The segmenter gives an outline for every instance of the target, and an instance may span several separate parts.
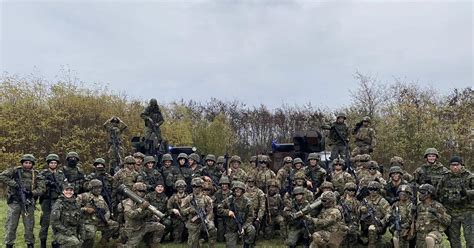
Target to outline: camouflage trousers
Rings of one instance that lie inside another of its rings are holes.
[[[22,216],[25,233],[24,231],[24,237],[25,243],[30,244],[35,244],[35,239],[33,231],[35,223],[34,214],[35,207],[32,205],[28,207],[26,215],[20,204],[14,202],[8,204],[7,216],[7,220],[5,224],[5,244],[9,244],[14,245],[16,238],[16,233],[19,222],[20,216]]]
[[[73,235],[68,235],[61,233],[57,233],[55,234],[54,235],[54,240],[59,244],[61,248],[77,248],[82,246],[82,240],[77,237],[79,236]]]
[[[305,228],[295,228],[290,227],[289,229],[288,227],[287,237],[285,241],[285,244],[288,246],[296,246],[298,243],[298,241],[302,241],[303,243],[308,244],[309,242],[309,238]]]
[[[185,234],[185,223],[181,220],[183,219],[179,218],[175,217],[176,218],[172,218],[172,235],[175,243],[181,243]]]
[[[217,242],[223,242],[225,241],[226,225],[226,224],[223,218],[219,217],[221,218],[216,218],[216,219],[217,235],[216,240],[217,238]]]
[[[427,233],[425,232],[417,232],[416,235],[416,247],[421,247],[434,248],[432,247],[428,247],[427,245],[426,238],[429,237],[435,240],[435,246],[433,247],[439,248],[437,247],[442,247],[443,236],[442,235],[439,231],[432,231]]]
[[[225,236],[226,242],[226,248],[233,248],[237,247],[238,239],[239,241],[239,236],[237,228],[235,225],[228,225],[228,230],[227,228]],[[253,246],[255,242],[256,236],[256,230],[254,226],[252,225],[248,225],[242,228],[245,230],[242,238],[244,243]]]
[[[204,226],[200,224],[202,223],[193,223],[189,221],[186,223],[186,227],[188,230],[189,234],[187,243],[189,248],[190,247],[195,248],[200,247],[199,240],[201,236],[201,231],[205,232]],[[207,228],[209,235],[208,240],[212,247],[215,243],[217,232],[213,222],[211,222],[207,224]]]
[[[57,199],[44,199],[41,203],[41,207],[42,211],[40,219],[40,227],[39,238],[42,240],[46,240],[48,236],[48,231],[50,224],[50,218],[52,207]]]
[[[272,218],[271,223],[268,223],[267,219],[268,217],[267,215],[264,222],[265,223],[264,230],[264,235],[265,239],[273,239],[275,235],[278,235],[282,238],[286,237],[286,226],[285,219],[280,215],[273,215]],[[275,232],[276,227],[277,228],[279,229],[279,233],[275,233]]]
[[[342,145],[338,145],[334,144],[331,147],[331,158],[330,156],[331,161],[339,157],[340,154],[341,158],[344,158],[345,154],[346,146]]]
[[[133,248],[138,247],[139,244],[142,240],[145,235],[149,233],[152,233],[151,242],[154,244],[158,244],[161,240],[165,228],[166,227],[158,222],[146,222],[139,228],[135,228],[125,227],[124,229],[124,233],[126,236],[127,240],[126,244],[121,247]]]
[[[466,240],[466,247],[470,248],[474,248],[474,212],[469,212],[458,214],[451,213],[452,219],[451,223],[446,232],[448,236],[450,244],[452,248],[462,248],[461,237],[461,226],[463,227],[465,240]]]
[[[84,242],[83,247],[93,247],[97,231],[100,231],[102,235],[101,239],[109,241],[108,240],[119,230],[119,223],[112,220],[108,220],[108,225],[97,225],[93,223],[87,223],[84,225],[85,233]]]
[[[311,248],[326,247],[332,248],[336,248],[341,247],[341,242],[345,239],[346,233],[347,232],[341,231],[336,231],[334,232],[320,230],[312,234],[312,241],[310,245]]]

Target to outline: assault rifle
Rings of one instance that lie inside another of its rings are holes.
[[[384,226],[380,219],[376,216],[375,209],[371,206],[368,203],[367,199],[364,199],[363,202],[364,206],[366,206],[367,210],[367,214],[363,217],[360,219],[364,220],[368,218],[370,219],[372,223],[376,224],[381,230],[382,228],[383,230]]]
[[[28,207],[33,203],[30,199],[32,196],[30,191],[27,190],[24,186],[21,178],[22,178],[21,170],[18,169],[16,172],[16,181],[18,186],[17,187],[17,193],[19,194],[20,198],[20,205],[23,209],[25,217],[26,216],[28,216]],[[30,197],[27,197],[27,192],[30,196],[31,195]]]
[[[267,222],[269,224],[273,223],[272,222],[271,214],[269,210],[270,205],[268,197],[268,193],[269,191],[267,182],[266,173],[265,176],[265,182],[264,180],[265,188],[264,186],[265,192],[264,191],[265,197],[265,203],[266,211],[268,215]]]
[[[227,177],[229,177],[228,172],[228,158],[229,156],[227,152],[224,156],[224,160],[223,167],[225,171],[226,172],[224,172]]]
[[[303,212],[303,215],[299,216],[294,216],[297,217],[293,219],[299,218],[301,218],[301,221],[309,238],[311,237],[311,233],[305,219],[304,214]],[[293,205],[296,211],[296,212],[300,212],[300,208],[297,203],[293,200]],[[293,215],[296,213],[292,213]],[[293,218],[293,216],[291,217]]]
[[[98,178],[102,183],[101,195],[103,196],[105,201],[108,206],[110,211],[112,211],[113,207],[112,197],[111,197],[110,193],[107,189],[106,184],[105,184],[103,176],[99,176]]]
[[[206,218],[206,214],[205,210],[199,207],[196,201],[194,194],[193,194],[191,202],[191,204],[196,211],[197,213],[198,218],[201,220],[201,225],[205,230],[208,238],[209,237],[209,231],[207,226],[208,222],[208,221]]]
[[[415,224],[417,216],[417,185],[414,181],[412,184],[412,188],[413,194],[412,199],[413,205],[411,211],[412,218],[410,228],[409,237],[414,237],[415,235]]]
[[[99,208],[96,204],[93,198],[90,202],[93,208],[94,208],[96,217],[100,220],[99,221],[107,226],[108,224],[108,222],[105,215],[106,215],[106,210],[103,208]]]
[[[401,229],[401,218],[398,206],[395,206],[395,210],[394,212],[393,219],[395,230],[395,234],[399,240]]]
[[[340,203],[341,209],[342,207],[342,212],[345,223],[349,225],[352,221],[352,216],[351,212],[352,212],[349,206],[341,201]]]
[[[338,138],[344,143],[345,149],[345,160],[347,169],[350,174],[354,176],[357,185],[359,184],[359,180],[352,165],[352,163],[349,150],[349,145],[346,140],[345,140],[337,129],[334,126],[330,128],[335,131],[335,132]]]
[[[241,217],[236,211],[235,202],[233,197],[230,202],[229,209],[233,212],[235,217],[233,219],[236,224],[238,228],[239,233],[239,237],[243,232],[243,221]]]

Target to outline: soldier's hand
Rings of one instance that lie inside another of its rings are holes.
[[[147,201],[143,201],[141,205],[140,204],[140,208],[144,210],[148,208],[150,205],[151,204]]]
[[[83,207],[83,211],[88,214],[91,214],[95,212],[95,209],[93,208],[89,208],[85,207],[84,209]]]
[[[244,231],[243,227],[240,231],[239,229],[239,235],[242,235],[240,236],[244,235]]]
[[[294,213],[295,218],[301,218],[299,217],[303,216],[303,212],[301,211],[296,211],[298,212]]]
[[[178,209],[172,209],[172,211],[171,209],[172,213],[178,216],[182,216],[181,215]]]
[[[307,180],[306,183],[307,187],[309,188],[313,188],[313,185],[311,181]]]
[[[361,206],[360,208],[360,212],[364,214],[365,214],[369,211],[368,210],[366,206]]]
[[[232,218],[235,218],[235,213],[234,212],[229,210],[228,216]]]
[[[204,176],[203,179],[204,181],[208,182],[212,182],[212,179],[209,177],[208,176]]]

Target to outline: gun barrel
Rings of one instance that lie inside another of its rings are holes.
[[[133,191],[126,187],[126,185],[122,184],[118,187],[119,192],[121,192],[127,196],[134,201],[140,204],[144,202],[145,200],[133,192]],[[147,209],[151,211],[152,213],[160,218],[166,217],[165,216],[165,214],[164,214],[153,206],[151,205],[149,205]]]

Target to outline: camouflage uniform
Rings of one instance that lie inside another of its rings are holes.
[[[303,171],[300,170],[300,171],[295,174],[294,177],[294,181],[295,187],[299,186],[303,188],[304,194],[304,199],[309,202],[313,202],[315,199],[314,193],[304,187],[304,183],[306,179],[306,177]],[[285,202],[291,202],[292,197],[292,193],[290,192],[286,192],[283,198]],[[302,182],[298,184],[297,182]]]
[[[283,165],[278,171],[276,175],[276,179],[280,187],[280,194],[283,196],[286,192],[291,191],[293,187],[292,182],[291,175],[292,165],[293,159],[290,157],[285,157],[283,160]]]
[[[411,228],[412,223],[414,219],[414,212],[416,211],[416,207],[411,200],[413,196],[411,186],[407,185],[401,185],[398,189],[398,193],[400,196],[400,201],[395,202],[392,206],[391,214],[392,223],[389,230],[393,233],[393,242],[396,248],[409,248],[410,244],[410,240],[414,237]],[[395,219],[399,219],[400,230],[396,230],[396,226]]]
[[[314,165],[314,166],[310,164],[310,160],[314,160],[319,161],[319,155],[316,153],[310,153],[307,159],[308,165],[305,169],[305,173],[307,181],[311,182],[313,193],[321,184],[321,183],[325,181],[327,173],[325,169],[323,169],[316,161],[316,165]]]
[[[343,216],[340,209],[336,205],[336,195],[332,192],[324,192],[321,196],[323,207],[321,212],[317,218],[310,218],[314,225],[317,231],[312,234],[312,242],[310,247],[340,247],[341,242],[343,241],[347,231],[347,227],[344,222]]]
[[[201,175],[204,176],[209,177],[214,187],[218,188],[219,183],[218,183],[223,174],[224,170],[223,166],[221,165],[217,165],[215,155],[211,154],[208,154],[205,158],[205,165],[202,169]],[[213,161],[211,165],[210,166],[209,161]]]
[[[40,219],[40,223],[41,227],[40,230],[39,235],[41,242],[41,247],[46,247],[46,243],[48,235],[48,231],[50,224],[50,217],[52,208],[55,202],[62,193],[63,189],[63,185],[66,179],[64,173],[58,169],[60,160],[58,155],[54,154],[49,154],[46,158],[47,165],[54,160],[57,163],[56,168],[52,168],[48,165],[48,169],[44,169],[39,173],[38,177],[43,178],[45,183],[45,190],[44,194],[40,196],[39,201],[42,211]]]
[[[115,204],[114,199],[112,195],[113,189],[112,191],[113,182],[114,178],[108,173],[105,164],[105,160],[102,158],[97,158],[93,163],[95,171],[85,177],[84,187],[86,191],[90,191],[90,181],[96,179],[101,181],[103,189],[100,193],[106,202],[110,210],[112,211]]]
[[[239,167],[240,168],[234,169],[236,168],[229,168],[229,170],[228,175],[231,182],[238,181],[245,182],[246,178],[247,178],[247,174],[244,170]],[[240,157],[235,155],[233,156],[232,156],[230,160],[230,164],[236,162],[240,164],[242,163],[242,161]]]
[[[111,172],[115,173],[119,170],[121,165],[120,163],[121,159],[121,155],[123,154],[123,145],[121,140],[121,136],[125,129],[127,129],[127,126],[119,117],[113,116],[103,124],[109,136],[108,147],[108,155],[112,169],[111,167]]]
[[[427,162],[421,166],[416,169],[414,173],[414,178],[415,182],[419,185],[424,184],[431,184],[436,188],[441,180],[444,176],[449,170],[445,167],[437,160],[432,164]],[[439,156],[438,151],[434,148],[428,148],[425,153],[424,158],[426,159],[428,155],[432,154],[436,155],[439,160]]]
[[[226,229],[225,219],[221,216],[217,214],[217,210],[218,204],[222,203],[225,199],[231,195],[232,193],[230,190],[230,181],[227,177],[223,176],[219,181],[219,184],[221,188],[213,195],[213,205],[216,212],[215,221],[217,229],[217,242],[221,242],[225,241],[225,235],[227,228]],[[224,191],[223,186],[224,184],[227,185]]]
[[[160,212],[164,213],[168,212],[167,206],[168,198],[165,193],[159,193],[155,191],[147,194],[144,199],[159,210]],[[164,218],[160,219],[160,223],[164,225],[165,226],[165,230],[163,236],[165,237],[167,233],[171,232],[172,228],[172,221],[170,216],[169,215]]]
[[[174,214],[172,209],[179,210],[183,200],[187,195],[184,190],[186,189],[186,182],[183,180],[176,180],[175,187],[178,192],[177,192],[170,197],[167,204],[167,208],[169,213],[172,218],[172,235],[175,243],[181,243],[185,232],[185,228],[184,220],[182,215],[178,215]]]
[[[164,154],[162,157],[162,161],[161,166],[159,169],[162,176],[164,180],[165,186],[165,192],[168,197],[170,197],[173,193],[174,183],[172,180],[171,176],[173,167],[172,168],[173,159],[171,155],[172,154]]]
[[[141,242],[145,235],[150,234],[151,236],[151,243],[152,247],[157,247],[162,237],[165,228],[164,225],[160,224],[156,218],[152,219],[153,213],[147,209],[147,203],[146,201],[141,204],[137,203],[129,198],[123,201],[125,217],[125,223],[123,233],[127,237],[127,241],[124,247],[138,247],[139,243]],[[144,195],[147,190],[145,184],[139,182],[134,184],[133,189],[135,193]]]
[[[371,156],[368,154],[363,154],[361,155],[356,155],[356,156],[352,158],[354,163],[355,163],[356,168],[355,171],[357,178],[361,181],[370,174],[367,168],[367,163],[371,160]]]
[[[357,246],[358,238],[360,234],[360,228],[359,224],[360,218],[360,213],[361,203],[355,198],[355,194],[357,190],[357,186],[354,182],[350,182],[345,184],[344,189],[344,194],[340,201],[340,205],[342,210],[345,223],[348,227],[348,231],[346,237],[341,245],[343,247],[348,247],[346,248]]]
[[[474,188],[474,175],[462,166],[463,161],[460,157],[455,156],[450,161],[451,165],[457,163],[457,166],[461,166],[459,172],[453,172],[452,170],[445,174],[438,187],[438,193],[440,201],[447,209],[448,214],[451,216],[452,221],[450,226],[448,227],[447,232],[451,246],[454,248],[461,248],[461,226],[463,226],[465,240],[466,240],[466,247],[474,247],[474,205],[472,199],[468,195],[468,191],[472,191]]]
[[[69,248],[74,248],[81,247],[85,233],[83,218],[80,207],[77,205],[76,200],[73,196],[70,198],[65,197],[63,193],[58,199],[53,206],[51,217],[51,224],[53,232],[53,236],[55,241],[60,247]],[[73,190],[75,186],[73,184],[69,184],[64,187],[64,190],[71,189]]]
[[[402,158],[398,156],[395,156],[390,159],[390,167],[395,166],[399,166],[402,170],[403,175],[403,179],[408,182],[412,182],[414,179],[413,175],[409,174],[406,170],[402,169],[404,168],[404,162],[403,158]]]
[[[193,174],[194,173],[189,166],[188,167],[186,163],[182,165],[178,164],[178,165],[173,167],[171,174],[169,174],[167,180],[170,182],[175,182],[178,180],[183,180],[186,182],[187,186],[186,191],[187,193],[191,192],[191,187],[190,185]],[[186,154],[182,153],[177,156],[178,161],[184,158],[187,162],[188,157]]]
[[[13,247],[16,237],[16,232],[21,215],[23,218],[23,223],[25,232],[24,235],[25,242],[29,247],[33,247],[35,240],[33,231],[35,223],[34,214],[35,206],[35,198],[43,194],[45,190],[44,180],[38,176],[38,172],[33,169],[36,160],[32,154],[24,154],[19,162],[23,165],[7,169],[0,174],[0,182],[2,182],[8,186],[8,195],[7,202],[8,206],[7,215],[7,219],[5,225],[5,244],[9,247]],[[19,193],[19,180],[25,190],[24,193],[28,204],[24,207],[21,203],[21,197]],[[31,169],[25,169],[24,163],[28,163],[28,161],[32,163]]]
[[[193,193],[187,196],[182,200],[180,210],[181,214],[187,219],[186,223],[186,227],[189,233],[188,240],[188,247],[194,247],[192,248],[200,247],[199,240],[201,231],[207,229],[210,248],[214,247],[216,235],[216,229],[214,225],[214,221],[213,206],[212,199],[208,196],[202,193],[202,188],[203,180],[200,178],[194,178],[192,181]],[[199,212],[203,213],[202,214],[203,220],[199,217]]]
[[[331,158],[329,159],[333,160],[339,157],[344,158],[347,147],[346,146],[349,141],[349,129],[347,125],[343,122],[339,122],[337,121],[332,124],[332,125],[330,129],[329,137],[329,145],[332,147],[331,152]],[[338,120],[340,118],[346,119],[346,115],[344,114],[338,114],[337,116]],[[337,133],[339,133],[342,137],[342,139],[341,139]]]
[[[331,181],[336,191],[341,195],[344,193],[344,188],[346,183],[352,182],[356,182],[353,176],[349,173],[343,170],[339,170],[339,171],[334,169],[332,173],[331,174]],[[337,164],[345,165],[345,161],[341,159],[335,159],[333,162],[333,167]]]
[[[447,214],[446,208],[440,203],[432,199],[435,193],[435,189],[432,185],[426,184],[422,184],[418,190],[420,201],[417,206],[416,233],[416,247],[426,247],[430,248],[437,247],[441,247],[443,239],[442,234],[451,223],[451,216]]]
[[[246,181],[247,183],[246,187],[247,186],[245,191],[244,196],[249,199],[252,205],[252,210],[253,208],[255,218],[254,223],[257,233],[260,231],[261,223],[264,217],[266,208],[266,197],[263,191],[255,186],[254,187],[255,182],[255,178],[252,176],[248,176]]]
[[[226,231],[225,237],[226,239],[226,247],[231,248],[236,248],[239,235],[242,235],[242,239],[244,243],[244,247],[253,247],[255,242],[256,234],[255,228],[252,224],[254,219],[254,212],[252,206],[251,200],[244,196],[245,186],[243,182],[237,181],[232,185],[233,195],[227,198],[221,203],[218,206],[217,213],[225,219]],[[243,191],[241,196],[236,194],[236,189],[240,189]],[[229,216],[230,212],[234,213],[235,218]],[[243,229],[239,231],[239,225]],[[243,234],[238,232],[243,231]]]
[[[159,170],[155,169],[155,165],[154,164],[152,168],[149,168],[146,164],[151,163],[155,164],[155,160],[153,156],[146,156],[143,163],[145,165],[139,174],[139,179],[138,181],[145,183],[147,186],[148,191],[154,191],[155,188],[158,183],[162,184],[165,182],[164,181],[163,177],[159,171]]]
[[[83,184],[84,184],[85,175],[80,167],[78,167],[79,157],[79,155],[75,152],[68,152],[66,158],[67,163],[63,168],[63,172],[66,178],[68,183],[71,183],[75,186],[74,191],[76,195],[84,192]]]
[[[268,166],[270,162],[270,158],[266,155],[262,155],[261,154],[259,162],[258,160],[260,170],[257,173],[256,179],[256,183],[257,187],[265,191],[266,191],[267,183],[268,181],[276,178],[276,174],[271,170],[268,167]]]
[[[160,126],[164,123],[164,119],[160,109],[157,103],[157,100],[153,98],[150,100],[149,104],[145,109],[140,115],[141,118],[144,119],[145,125],[144,133],[144,137],[146,142],[146,150],[152,151],[157,148],[162,139]]]
[[[379,166],[377,162],[372,160],[367,163],[368,172],[366,175],[358,179],[360,180],[359,187],[367,187],[370,182],[375,181],[379,182],[382,186],[383,187],[385,187],[386,183],[386,182],[379,170]]]
[[[356,148],[353,149],[352,156],[354,156],[360,154],[370,154],[373,150],[376,144],[376,141],[375,132],[373,128],[369,127],[369,125],[364,125],[363,123],[365,122],[370,123],[370,118],[367,116],[363,118],[360,128],[354,132],[353,133],[355,137],[355,142]]]
[[[280,230],[280,235],[282,238],[286,237],[286,231],[285,220],[282,215],[282,211],[284,207],[284,203],[282,198],[279,193],[279,189],[278,182],[275,180],[268,181],[268,186],[267,203],[268,204],[267,208],[268,210],[265,216],[264,234],[266,239],[272,239],[274,236],[275,226]]]
[[[101,245],[106,244],[113,235],[118,232],[119,224],[116,222],[110,219],[110,212],[106,202],[100,193],[101,193],[103,185],[98,179],[93,179],[90,183],[91,192],[83,193],[77,196],[76,200],[77,204],[81,209],[83,211],[84,221],[85,236],[82,237],[83,241],[83,247],[93,247],[97,230],[101,231],[102,235]]]
[[[135,161],[132,156],[128,156],[124,158],[125,167],[121,169],[114,175],[113,180],[113,191],[112,193],[114,201],[118,203],[113,211],[115,219],[121,224],[123,224],[125,220],[124,218],[123,211],[124,208],[123,205],[124,196],[117,191],[119,186],[123,183],[128,189],[132,188],[134,184],[138,181],[139,177],[139,173],[134,170],[133,167],[135,165]]]
[[[403,172],[400,167],[396,166],[394,166],[390,168],[389,174],[390,180],[385,186],[385,198],[389,203],[391,206],[394,202],[398,201],[398,190],[401,185],[406,185],[409,183],[408,182],[402,179],[403,175]],[[399,180],[395,182],[392,178],[393,173],[394,174],[399,174]]]
[[[298,241],[302,241],[306,246],[309,244],[309,240],[311,235],[306,218],[303,214],[295,215],[310,204],[305,200],[304,196],[300,199],[292,198],[300,194],[304,194],[303,187],[295,187],[292,193],[293,195],[290,200],[285,202],[285,206],[283,214],[286,219],[287,227],[287,237],[284,243],[290,247],[296,247]]]

